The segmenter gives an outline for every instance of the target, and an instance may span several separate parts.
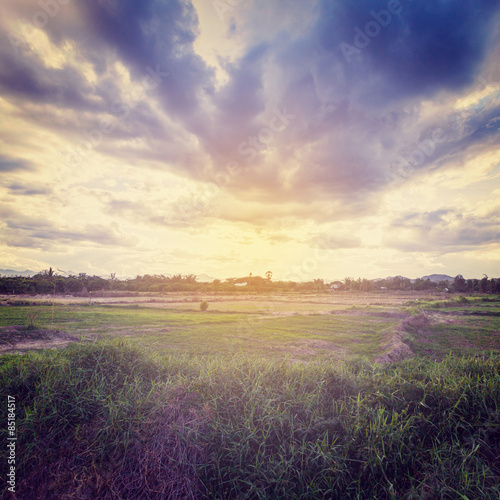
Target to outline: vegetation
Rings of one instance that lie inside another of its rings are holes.
[[[244,277],[227,279],[223,282],[217,279],[210,283],[198,282],[196,275],[146,275],[128,279],[118,280],[113,273],[108,279],[97,276],[89,276],[84,273],[68,276],[59,276],[51,268],[32,277],[18,276],[0,277],[0,294],[54,294],[88,295],[105,292],[118,293],[159,292],[163,293],[179,292],[232,293],[240,292],[253,293],[291,292],[324,292],[333,289],[340,291],[369,292],[376,290],[405,291],[446,291],[462,293],[500,293],[500,279],[490,279],[485,275],[481,280],[473,279],[465,280],[460,274],[451,281],[432,282],[429,278],[412,280],[399,276],[381,280],[355,279],[347,277],[342,281],[327,283],[320,279],[315,279],[308,282],[280,281],[272,281],[272,271],[267,271],[264,277],[251,275]]]
[[[344,304],[338,304],[339,296],[330,296],[328,303],[322,295],[282,299],[270,296],[266,301],[242,299],[222,300],[212,297],[209,309],[203,313],[200,309],[200,297],[187,298],[180,294],[174,303],[173,298],[141,297],[146,302],[130,302],[113,298],[113,304],[85,300],[65,304],[65,300],[37,304],[36,299],[18,301],[11,299],[2,301],[8,306],[0,307],[0,327],[28,325],[30,316],[36,319],[37,328],[61,331],[78,338],[92,339],[122,336],[161,352],[179,351],[199,354],[244,353],[268,359],[283,359],[289,355],[296,360],[319,362],[362,356],[372,362],[391,348],[391,338],[395,331],[414,353],[440,359],[451,353],[481,354],[486,349],[500,349],[500,298],[492,295],[468,298],[448,296],[446,300],[414,300],[406,302],[406,297],[395,300],[389,297],[389,305],[367,305],[356,297],[347,297]],[[379,300],[378,295],[374,294],[363,300]]]
[[[441,363],[417,358],[385,367],[355,360],[344,364],[301,365],[233,356],[154,355],[121,340],[71,346],[65,350],[0,357],[0,385],[3,399],[14,394],[19,405],[17,416],[20,482],[17,489],[19,498],[244,498],[451,498],[496,498],[500,495],[498,449],[500,441],[500,355],[493,354],[469,358],[447,358]]]
[[[18,498],[137,499],[184,498],[312,499],[321,498],[370,499],[499,498],[500,492],[500,300],[498,296],[420,295],[408,302],[408,294],[393,294],[393,299],[370,305],[358,293],[337,296],[269,297],[264,300],[210,298],[210,311],[200,311],[200,297],[179,295],[178,299],[143,296],[144,302],[120,300],[112,304],[86,300],[4,299],[0,308],[0,350],[7,353],[17,342],[62,345],[70,347],[0,355],[0,398],[16,397]],[[391,349],[395,334],[417,356],[385,366],[372,362]],[[25,329],[31,317],[38,330]],[[381,293],[362,296],[380,301]],[[5,441],[6,427],[0,429],[0,440]],[[0,418],[6,419],[4,404]]]
[[[26,326],[28,330],[33,330],[37,329],[36,320],[38,317],[39,313],[35,312],[32,312],[28,313],[28,321],[27,326]]]

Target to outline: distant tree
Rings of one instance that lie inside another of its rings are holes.
[[[66,283],[66,291],[70,293],[77,293],[83,291],[84,287],[84,285],[81,280],[78,279],[74,277],[68,277]]]
[[[271,281],[273,273],[271,271],[267,271],[265,274],[266,278],[270,281]]]
[[[443,291],[449,288],[450,285],[448,281],[447,280],[443,280],[438,283],[437,288],[439,291]]]
[[[486,293],[488,290],[488,276],[485,274],[484,274],[482,279],[481,280],[481,291],[482,293]]]
[[[466,287],[466,282],[462,275],[458,274],[454,279],[453,285],[453,289],[455,292],[462,293],[466,292],[467,286]]]
[[[325,285],[323,280],[321,279],[315,279],[314,281],[313,279],[314,288],[315,290],[322,291],[325,289]]]
[[[372,291],[374,288],[374,284],[372,281],[365,278],[363,278],[360,284],[360,290],[363,291]]]

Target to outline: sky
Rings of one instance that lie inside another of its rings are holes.
[[[39,271],[50,266],[63,272],[126,276],[149,274],[205,274],[218,278],[273,272],[273,278],[296,281],[403,275],[412,278],[435,273],[472,277],[500,277],[500,0],[142,0],[1,0],[0,13],[0,268]]]

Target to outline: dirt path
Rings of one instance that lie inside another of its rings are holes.
[[[80,339],[72,335],[56,330],[52,330],[40,329],[30,330],[23,326],[15,325],[15,326],[0,327],[0,354],[13,353],[22,353],[27,351],[40,349],[63,348],[73,342],[79,341]]]

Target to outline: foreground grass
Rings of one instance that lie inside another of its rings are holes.
[[[418,358],[389,366],[372,365],[358,359],[336,366],[329,363],[304,365],[244,358],[233,355],[204,356],[177,353],[158,357],[120,339],[93,344],[75,345],[65,350],[0,357],[0,391],[5,402],[8,394],[16,397],[18,438],[17,498],[130,498],[296,498],[359,498],[363,499],[410,498],[498,498],[500,494],[500,354],[466,358],[448,358],[440,363]],[[6,436],[2,427],[2,444]]]

